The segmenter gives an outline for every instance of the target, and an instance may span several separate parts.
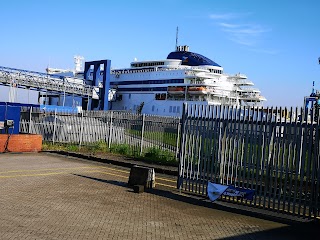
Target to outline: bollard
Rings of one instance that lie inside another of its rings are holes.
[[[134,187],[134,189],[134,190],[139,187],[135,187],[133,186],[139,186],[139,185],[143,186],[144,190],[150,188],[150,189],[155,187],[155,173],[153,168],[151,168],[143,166],[134,165],[131,169],[129,177],[128,184],[129,187]],[[136,191],[140,192],[140,190],[136,190]]]

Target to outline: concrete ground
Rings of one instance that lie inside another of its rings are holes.
[[[179,193],[175,187],[175,177],[156,173],[156,187],[143,193],[135,193],[127,185],[130,168],[122,167],[53,154],[43,153],[27,153],[19,154],[8,153],[0,155],[0,239],[147,239],[269,239],[275,240],[298,239],[319,239],[319,223],[303,221],[294,223],[262,218],[258,215],[242,213],[220,205],[198,199],[190,195]]]

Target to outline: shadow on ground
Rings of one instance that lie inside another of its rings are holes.
[[[307,240],[311,239],[313,240],[320,239],[320,225],[319,221],[312,221],[298,222],[282,218],[276,218],[272,216],[255,212],[245,211],[241,209],[231,208],[214,203],[210,202],[203,198],[199,198],[199,196],[195,196],[190,194],[186,195],[181,195],[177,190],[177,193],[170,191],[163,190],[154,188],[156,189],[147,189],[145,192],[170,199],[198,206],[214,209],[220,210],[232,213],[243,214],[257,218],[271,221],[281,223],[288,225],[288,226],[281,228],[258,232],[242,235],[232,236],[234,237],[221,238],[221,240],[259,239],[264,240],[270,239],[275,240],[280,240],[288,239],[293,240],[297,239],[302,240]],[[128,188],[128,191],[135,192],[130,188],[126,182],[122,182],[110,180],[106,180],[88,176],[77,174],[73,174],[73,175],[105,183],[123,187]]]
[[[303,223],[295,224],[280,228],[263,231],[252,233],[240,235],[224,238],[220,238],[220,240],[245,240],[249,239],[268,240],[288,240],[286,239],[295,240],[316,240],[320,238],[320,229],[319,231],[320,224],[316,222],[310,222],[304,223],[306,222]]]

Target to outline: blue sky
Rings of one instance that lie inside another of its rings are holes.
[[[58,68],[74,68],[73,55],[82,55],[87,61],[110,59],[112,67],[127,67],[134,58],[141,60],[153,60],[166,58],[169,52],[175,48],[176,27],[179,27],[179,45],[190,45],[190,51],[197,52],[215,61],[223,67],[226,73],[245,73],[268,100],[263,106],[295,107],[303,105],[303,98],[311,93],[312,84],[315,80],[315,88],[320,90],[320,66],[317,61],[320,56],[320,36],[319,19],[320,1],[314,0],[303,1],[283,0],[279,1],[235,0],[176,0],[148,1],[141,0],[129,1],[122,0],[112,1],[82,1],[40,0],[18,1],[1,1],[0,66],[11,67],[43,72],[47,66]],[[0,90],[0,101],[7,100],[8,87]]]

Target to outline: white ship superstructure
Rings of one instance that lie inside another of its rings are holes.
[[[116,100],[112,104],[112,110],[127,110],[135,112],[142,107],[142,113],[158,115],[177,116],[181,116],[182,107],[184,102],[188,102],[193,104],[210,105],[254,106],[262,106],[262,102],[266,100],[260,93],[258,89],[252,87],[254,82],[249,81],[245,75],[239,73],[234,75],[225,74],[222,67],[213,61],[197,53],[190,52],[188,46],[178,46],[175,51],[170,53],[166,59],[153,61],[136,61],[132,62],[130,68],[118,69],[112,69],[110,77],[110,87],[116,90]]]
[[[110,87],[107,101],[111,102],[109,110],[118,110],[135,112],[139,112],[147,114],[169,116],[181,116],[184,101],[191,104],[208,105],[253,106],[261,107],[266,98],[261,95],[259,90],[253,87],[253,82],[248,80],[244,74],[237,73],[233,75],[224,73],[223,68],[218,64],[205,56],[189,51],[189,46],[177,46],[176,51],[170,52],[166,59],[147,61],[133,61],[128,68],[115,69],[111,69],[106,81],[110,81]],[[98,85],[94,87],[96,94],[95,98],[98,99],[99,92],[104,86],[102,79],[102,69],[98,69],[95,76],[91,67],[87,73],[82,72],[81,63],[83,57],[75,56],[75,70],[68,70],[49,68],[46,69],[48,74],[58,74],[64,76],[71,76],[81,78],[81,82],[85,82],[92,86],[94,81],[93,77],[96,77]],[[74,105],[76,99],[77,105],[81,104],[82,100],[69,97],[64,102]]]

